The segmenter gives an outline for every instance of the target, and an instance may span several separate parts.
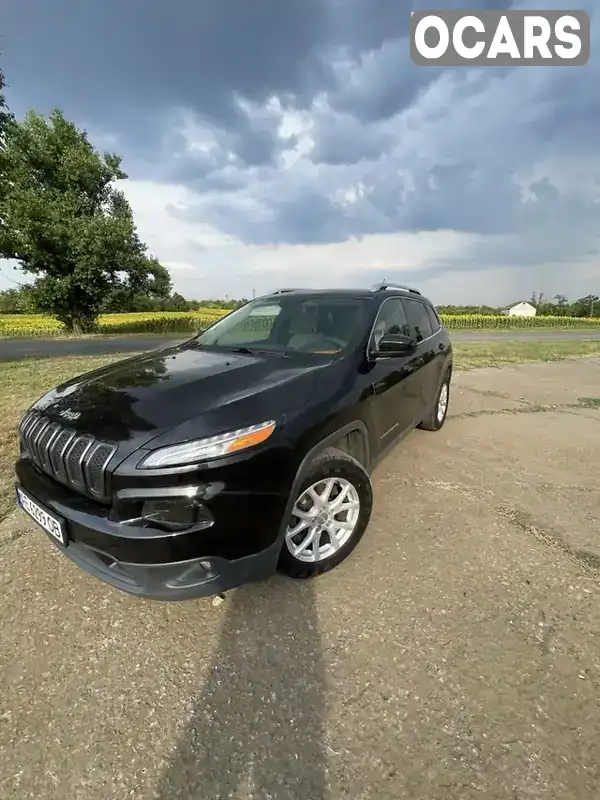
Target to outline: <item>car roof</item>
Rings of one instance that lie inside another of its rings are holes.
[[[315,289],[305,288],[283,288],[264,295],[256,299],[265,299],[279,297],[283,295],[295,297],[335,297],[353,299],[373,299],[392,296],[401,296],[422,300],[431,306],[433,303],[421,294],[422,293],[415,288],[383,283],[385,284],[378,284],[370,289],[358,288]]]

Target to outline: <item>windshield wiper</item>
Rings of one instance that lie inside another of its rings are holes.
[[[289,358],[290,354],[286,351],[267,348],[251,348],[243,346],[238,347],[231,347],[226,349],[236,353],[249,355],[264,354],[278,356],[284,358]]]

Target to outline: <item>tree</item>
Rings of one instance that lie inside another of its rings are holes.
[[[4,89],[6,85],[3,72],[0,69],[0,226],[2,223],[2,216],[3,200],[6,196],[9,186],[4,165],[4,153],[7,126],[12,122],[13,118],[6,104],[4,93]]]
[[[597,295],[591,294],[572,302],[571,306],[570,315],[576,317],[591,317],[600,313],[600,299]]]
[[[149,262],[148,282],[144,292],[138,291],[129,284],[124,285],[120,284],[111,289],[102,302],[101,313],[138,312],[160,310],[170,296],[172,286],[170,276],[166,268],[156,259],[152,258]]]
[[[6,104],[4,92],[6,85],[4,75],[0,68],[0,144],[2,143],[7,125],[12,121],[13,117]]]
[[[182,312],[189,311],[190,309],[188,301],[179,293],[174,293],[169,299],[165,305],[165,309],[169,311],[178,311]]]
[[[121,158],[113,153],[99,154],[88,140],[87,134],[65,118],[60,110],[54,110],[48,119],[30,110],[22,122],[11,121],[6,127],[0,167],[8,179],[9,189],[0,196],[0,257],[16,259],[22,270],[35,276],[34,293],[38,309],[52,314],[74,332],[92,331],[103,302],[112,290],[132,294],[150,292],[154,282],[165,283],[163,268],[147,252],[136,231],[131,209],[123,193],[115,187],[114,182],[128,178],[121,168]]]
[[[36,309],[34,299],[32,295],[32,287],[28,285],[18,287],[0,291],[0,314],[17,314],[34,313]]]

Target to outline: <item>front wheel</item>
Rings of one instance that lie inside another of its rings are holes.
[[[279,565],[281,570],[291,577],[308,578],[321,574],[335,567],[348,557],[363,536],[370,519],[372,508],[372,489],[370,479],[366,471],[356,459],[337,449],[329,449],[315,457],[300,485],[286,530]]]

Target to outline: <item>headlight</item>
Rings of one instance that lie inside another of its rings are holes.
[[[144,469],[154,469],[172,466],[184,465],[238,452],[261,443],[268,439],[274,431],[276,426],[275,421],[268,421],[259,424],[214,436],[162,448],[148,455],[139,466]]]

